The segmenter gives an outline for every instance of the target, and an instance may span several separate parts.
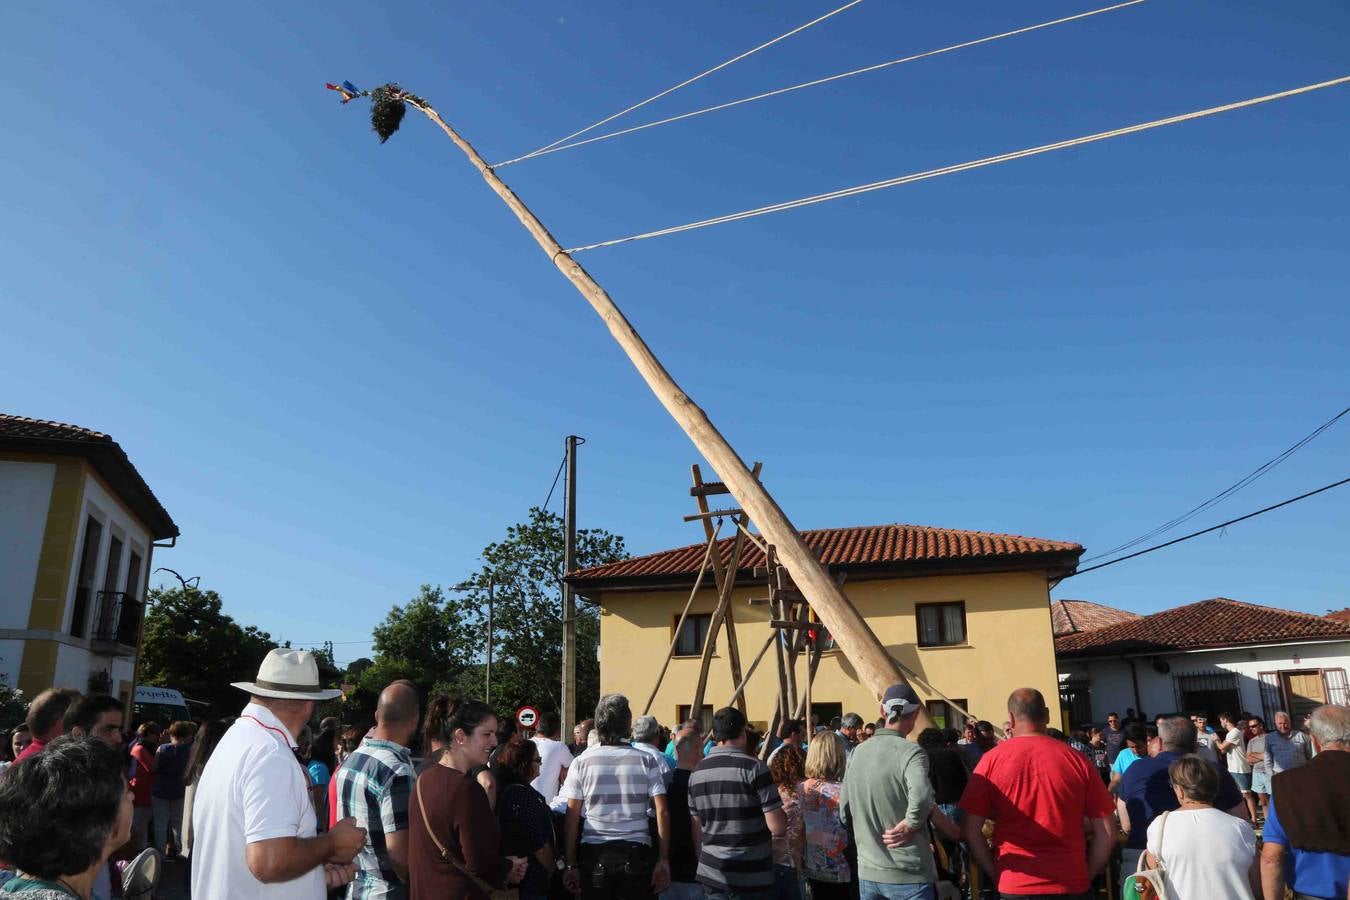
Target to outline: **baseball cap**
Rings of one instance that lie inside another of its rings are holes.
[[[910,715],[917,711],[922,704],[913,688],[906,684],[897,683],[889,687],[883,695],[882,708],[885,712],[888,719]]]

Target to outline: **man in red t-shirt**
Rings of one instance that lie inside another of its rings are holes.
[[[979,865],[992,878],[996,878],[1003,900],[1050,895],[1087,899],[1092,878],[1103,869],[1113,849],[1113,803],[1099,776],[1082,755],[1046,734],[1050,714],[1040,691],[1024,687],[1013,692],[1007,703],[1014,737],[995,746],[980,759],[958,804],[965,813],[962,835]],[[986,819],[994,819],[993,851],[986,842],[981,831]],[[1084,819],[1090,825],[1090,847],[1085,839]]]
[[[15,759],[16,763],[39,753],[52,741],[64,734],[64,717],[69,707],[81,697],[80,692],[72,688],[50,688],[38,694],[30,704],[26,720],[32,739],[31,743]]]

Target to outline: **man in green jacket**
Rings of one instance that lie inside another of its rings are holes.
[[[887,689],[880,706],[886,725],[856,748],[850,760],[840,799],[841,818],[851,824],[858,852],[858,874],[861,900],[934,900],[937,873],[928,838],[927,821],[934,802],[927,756],[921,747],[905,738],[913,730],[922,705],[912,688],[898,683]]]

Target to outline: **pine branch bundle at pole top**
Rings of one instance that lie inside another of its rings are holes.
[[[344,104],[354,97],[381,94],[381,104],[410,104],[420,110],[454,142],[564,275],[599,315],[647,385],[709,463],[769,543],[775,545],[780,560],[858,674],[859,678],[879,700],[890,684],[909,683],[902,670],[832,578],[826,572],[791,522],[721,433],[672,377],[608,294],[565,249],[474,148],[423,99],[391,83],[366,93],[345,82],[327,87],[342,94]],[[920,708],[917,725],[921,729],[933,725],[925,709]],[[393,115],[386,110],[380,119],[387,124]]]

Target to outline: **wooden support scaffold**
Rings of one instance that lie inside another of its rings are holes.
[[[778,689],[768,733],[774,733],[783,721],[809,716],[812,686],[820,663],[824,626],[812,613],[810,604],[778,557],[775,546],[764,543],[748,530],[748,515],[739,508],[711,509],[707,497],[730,493],[724,483],[704,481],[699,464],[691,465],[693,484],[689,492],[696,500],[698,512],[683,519],[701,522],[707,542],[694,585],[674,629],[668,651],[642,711],[648,715],[675,654],[682,631],[710,568],[718,597],[700,653],[699,673],[688,716],[699,720],[707,692],[712,655],[723,626],[726,630],[728,659],[734,690],[726,705],[733,705],[748,716],[745,688],[771,647],[774,651]],[[769,597],[749,599],[749,604],[769,606],[769,634],[748,668],[743,672],[732,600],[746,541],[752,542],[765,553],[765,565],[755,568],[754,577],[766,579]],[[723,560],[720,536],[725,519],[730,519],[735,530],[728,557]],[[758,480],[763,464],[756,461],[751,471]],[[842,590],[844,578],[841,572],[834,580]],[[803,667],[800,682],[796,671],[800,659]]]

